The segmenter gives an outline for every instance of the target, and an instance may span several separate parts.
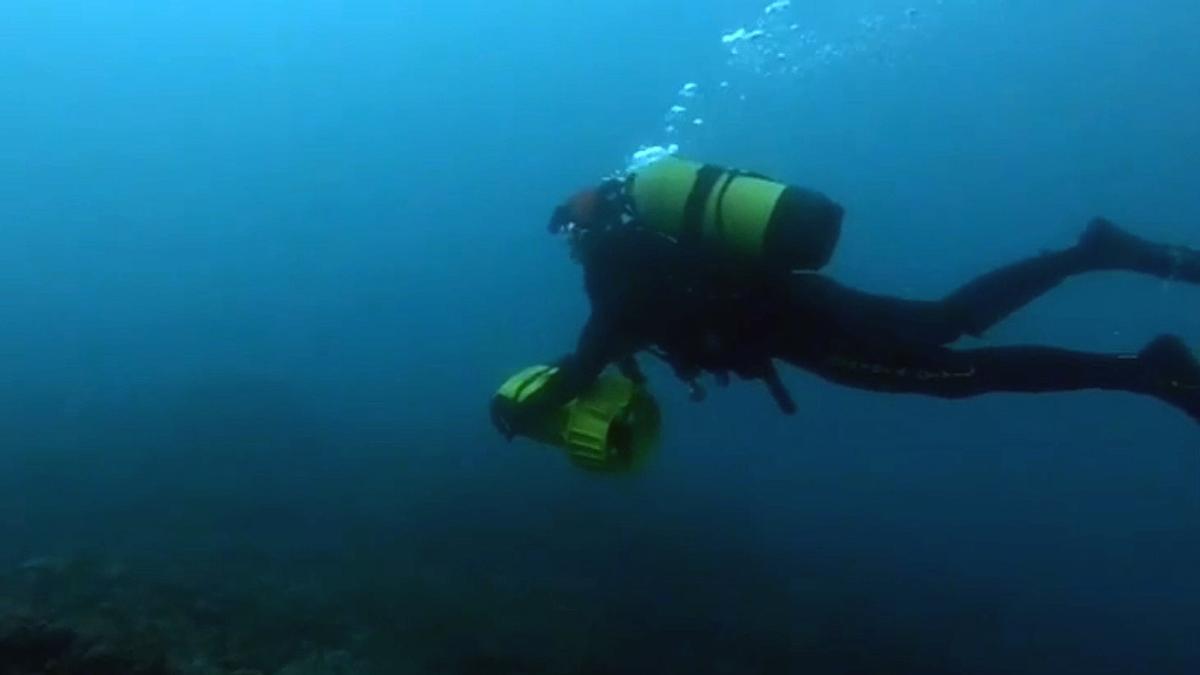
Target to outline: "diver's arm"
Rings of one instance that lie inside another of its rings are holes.
[[[537,395],[528,399],[527,403],[542,410],[559,407],[570,402],[592,385],[609,364],[622,357],[616,330],[611,323],[593,314],[583,328],[575,351],[559,360],[557,373]]]

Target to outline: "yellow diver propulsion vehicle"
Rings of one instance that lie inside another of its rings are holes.
[[[523,435],[538,442],[563,449],[573,463],[585,469],[607,472],[628,472],[641,467],[657,448],[661,423],[661,415],[657,402],[645,389],[622,375],[606,372],[586,392],[573,401],[538,420]],[[495,395],[518,405],[545,386],[558,368],[540,365],[527,368],[510,378]]]

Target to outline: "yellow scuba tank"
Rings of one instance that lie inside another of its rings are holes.
[[[843,208],[822,194],[777,182],[763,176],[690,161],[670,156],[635,170],[629,175],[626,185],[626,195],[637,218],[648,228],[684,242],[693,242],[731,254],[743,262],[765,265],[780,270],[817,270],[829,263],[840,236]]]
[[[569,460],[586,469],[611,472],[624,472],[639,468],[657,447],[661,420],[659,406],[651,395],[626,377],[615,374],[604,374],[585,392],[573,401],[545,416],[523,434],[531,439],[566,450]],[[532,366],[513,376],[501,387],[496,395],[519,405],[547,384],[558,370],[548,366]]]

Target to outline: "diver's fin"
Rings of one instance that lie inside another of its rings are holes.
[[[1200,252],[1183,246],[1175,246],[1157,243],[1139,237],[1104,218],[1095,218],[1089,224],[1080,238],[1078,248],[1086,257],[1088,265],[1093,269],[1106,269],[1123,270],[1143,273],[1166,279],[1175,279],[1192,283],[1200,283]]]
[[[1200,423],[1200,362],[1183,340],[1175,336],[1165,335],[1155,339],[1139,353],[1139,359],[1145,363],[1151,378],[1152,393],[1161,399],[1182,410]]]

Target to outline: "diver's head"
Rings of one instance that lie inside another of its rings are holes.
[[[549,231],[553,234],[570,233],[580,230],[596,229],[602,226],[602,206],[603,198],[598,188],[590,188],[577,192],[554,210],[549,226]]]
[[[613,219],[613,209],[609,199],[605,197],[603,186],[585,189],[576,193],[554,210],[549,225],[549,231],[553,234],[564,234],[570,246],[572,257],[579,261],[584,254],[586,242],[592,239],[594,234],[605,231]]]

